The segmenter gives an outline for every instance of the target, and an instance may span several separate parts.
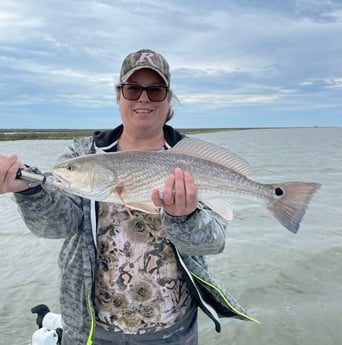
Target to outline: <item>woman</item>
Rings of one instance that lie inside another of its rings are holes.
[[[38,236],[49,238],[65,238],[59,260],[62,275],[60,299],[63,328],[62,345],[98,344],[198,344],[197,313],[198,305],[215,323],[216,330],[220,331],[219,316],[236,317],[250,319],[228,294],[222,290],[209,274],[204,259],[204,255],[221,253],[224,249],[226,226],[225,220],[197,201],[196,186],[190,173],[178,168],[166,179],[162,198],[157,188],[151,191],[151,200],[161,209],[160,216],[133,210],[129,213],[123,205],[90,201],[61,191],[48,191],[39,186],[29,186],[26,182],[15,179],[18,168],[24,166],[14,154],[10,157],[0,156],[0,193],[14,192],[15,198],[27,227]],[[147,48],[128,55],[123,62],[117,92],[117,97],[123,124],[112,130],[95,132],[93,137],[75,140],[73,150],[62,158],[70,158],[79,155],[131,150],[168,150],[184,136],[166,124],[173,116],[169,65],[161,55]]]

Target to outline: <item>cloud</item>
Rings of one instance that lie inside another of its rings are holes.
[[[190,108],[224,112],[233,108],[249,111],[254,107],[263,107],[264,111],[284,109],[307,109],[342,106],[338,96],[341,86],[340,53],[342,46],[342,4],[336,0],[288,0],[280,1],[264,0],[207,1],[123,0],[114,1],[104,0],[64,0],[47,2],[43,0],[19,1],[1,0],[0,8],[0,106],[5,107],[7,113],[29,106],[46,107],[51,104],[63,111],[63,106],[74,111],[92,109],[105,112],[112,102],[115,107],[114,85],[117,81],[121,61],[131,51],[146,47],[160,51],[171,64],[173,88],[182,102],[182,110],[192,113]]]
[[[237,105],[244,106],[248,104],[273,103],[278,100],[278,95],[260,95],[236,94],[232,95],[226,94],[210,94],[206,93],[204,94],[192,94],[189,96],[184,96],[180,95],[179,98],[182,104],[195,104],[199,105],[203,104],[206,108],[211,109],[233,106],[236,107]]]

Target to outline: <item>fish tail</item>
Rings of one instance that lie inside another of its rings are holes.
[[[306,210],[313,195],[321,186],[319,183],[297,182],[286,182],[288,183],[270,184],[274,189],[275,196],[272,202],[267,207],[279,222],[283,225],[290,231],[294,233],[298,233],[300,222],[301,222]]]

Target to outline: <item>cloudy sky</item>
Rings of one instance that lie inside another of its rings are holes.
[[[181,0],[91,0],[0,0],[0,128],[111,128],[121,122],[114,94],[114,86],[118,79],[121,62],[128,53],[144,48],[151,48],[161,53],[170,63],[172,74],[172,88],[181,102],[175,106],[176,115],[171,124],[179,128],[198,127],[320,126],[342,126],[342,0]]]

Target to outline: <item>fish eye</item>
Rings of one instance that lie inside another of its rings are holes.
[[[66,170],[71,171],[75,170],[74,169],[74,166],[72,164],[68,164],[66,167]]]

